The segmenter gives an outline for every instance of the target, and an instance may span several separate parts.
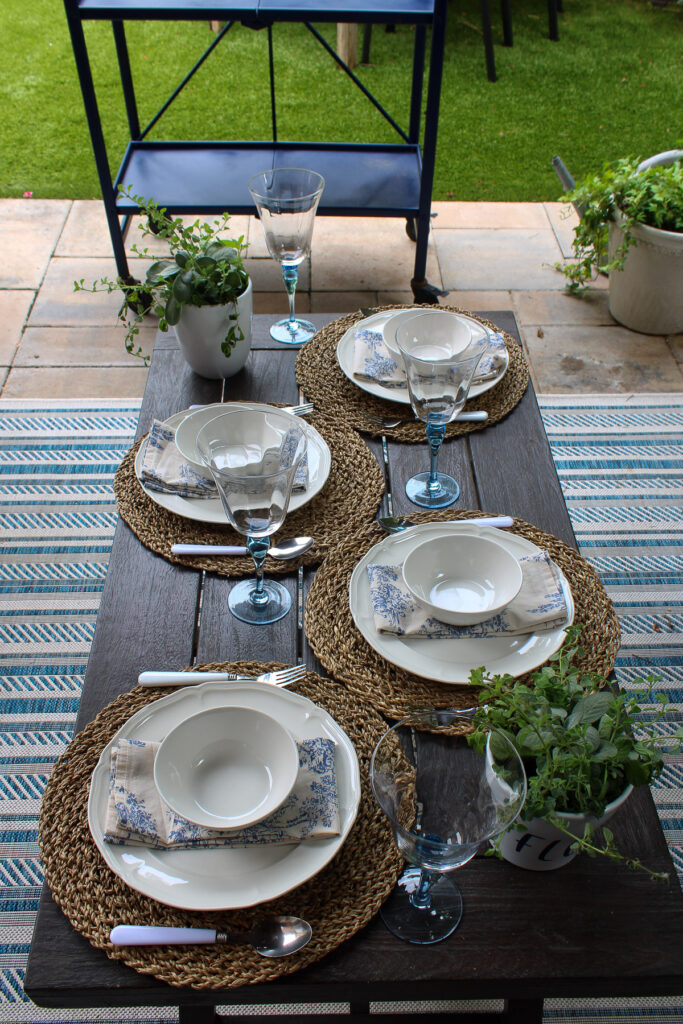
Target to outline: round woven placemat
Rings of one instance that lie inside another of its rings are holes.
[[[105,746],[127,719],[138,710],[169,691],[139,687],[113,701],[75,738],[55,765],[43,798],[39,835],[46,880],[54,898],[77,931],[112,958],[169,984],[204,989],[224,989],[271,980],[294,972],[320,959],[365,926],[373,917],[395,884],[401,865],[390,827],[373,798],[368,779],[371,752],[387,726],[375,712],[363,706],[342,686],[311,673],[292,688],[329,712],[350,737],[359,758],[362,794],[357,819],[339,853],[319,874],[283,897],[243,910],[208,912],[185,911],[168,907],[131,889],[108,868],[92,840],[88,827],[87,806],[92,773]],[[314,937],[298,954],[282,959],[264,959],[249,946],[221,946],[115,947],[107,940],[112,926],[121,923],[245,930],[269,913],[300,915],[311,923]],[[281,665],[241,662],[201,666],[209,670],[234,670],[252,674]]]
[[[314,402],[321,411],[335,414],[349,426],[377,437],[385,435],[401,442],[425,442],[425,425],[421,421],[409,422],[390,429],[383,429],[376,419],[413,417],[411,406],[370,395],[352,383],[340,369],[336,355],[337,344],[346,331],[369,314],[360,310],[335,320],[318,331],[314,337],[301,348],[296,361],[296,378],[307,399]],[[508,334],[503,332],[509,357],[509,367],[501,381],[488,391],[467,401],[466,410],[486,410],[489,419],[484,423],[452,423],[447,426],[447,437],[459,436],[482,429],[503,419],[521,400],[529,382],[529,369],[520,345]],[[465,314],[496,331],[500,330],[493,322],[455,306],[437,307]],[[391,309],[420,308],[416,306],[377,306],[373,312]],[[434,309],[434,305],[425,305],[425,309]]]
[[[306,535],[314,537],[314,546],[297,559],[286,560],[266,559],[267,575],[287,573],[300,565],[318,565],[339,539],[375,517],[384,489],[383,475],[375,457],[361,438],[340,420],[315,412],[307,418],[328,444],[331,454],[330,474],[322,490],[309,502],[288,514],[280,532],[281,537]],[[252,557],[178,556],[171,553],[171,545],[178,543],[244,545],[244,538],[229,526],[209,524],[188,519],[160,507],[143,490],[135,475],[135,458],[143,438],[126,454],[115,476],[114,485],[118,512],[138,538],[146,547],[173,563],[230,577],[252,575],[254,571]]]
[[[477,699],[471,685],[449,685],[427,680],[394,666],[371,647],[356,628],[349,607],[349,581],[356,564],[373,545],[388,535],[374,523],[341,542],[317,572],[305,607],[305,629],[309,644],[326,669],[349,688],[368,707],[373,707],[389,718],[399,719],[417,707],[468,707]],[[512,531],[546,550],[568,579],[575,605],[575,622],[583,625],[579,639],[585,655],[575,663],[583,669],[609,675],[620,644],[619,624],[613,606],[593,569],[574,549],[558,539],[519,519],[515,519]],[[416,523],[482,516],[480,511],[446,511],[440,513],[428,512],[414,514],[410,517]]]

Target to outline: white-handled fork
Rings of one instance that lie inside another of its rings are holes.
[[[303,678],[307,671],[305,665],[298,665],[263,673],[257,676],[236,673],[224,672],[178,671],[143,671],[138,678],[138,683],[143,686],[165,686],[192,685],[207,682],[256,682],[284,687],[296,682]]]

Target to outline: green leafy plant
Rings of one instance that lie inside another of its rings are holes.
[[[599,844],[593,825],[587,823],[583,836],[576,838],[559,815],[562,811],[600,819],[606,807],[629,786],[647,785],[660,775],[665,761],[654,728],[669,704],[664,695],[652,693],[656,679],[636,680],[644,689],[620,692],[599,675],[580,671],[574,662],[583,653],[578,643],[580,626],[571,627],[560,650],[525,683],[506,675],[489,676],[482,667],[472,672],[469,680],[482,688],[470,741],[474,748],[483,752],[489,728],[500,730],[513,742],[524,762],[528,781],[528,791],[523,811],[524,820],[547,819],[573,839],[576,849],[591,855],[602,854],[614,859],[622,859],[610,830],[603,826],[603,845]],[[655,703],[656,709],[646,724],[641,718],[643,701]],[[666,738],[679,750],[680,734]],[[638,860],[626,859],[630,867],[644,867]],[[651,877],[664,877],[650,871]]]
[[[667,231],[683,232],[683,161],[648,168],[642,172],[638,171],[639,159],[626,158],[617,162],[613,167],[606,165],[601,173],[586,178],[572,190],[564,194],[562,198],[575,204],[582,212],[582,217],[575,230],[572,246],[577,263],[555,265],[568,279],[568,291],[578,294],[597,273],[623,269],[628,250],[637,243],[632,231],[634,225],[641,224]],[[623,232],[623,240],[610,260],[608,256],[608,241],[609,225],[619,213],[619,224]]]
[[[136,343],[139,327],[146,312],[151,311],[159,317],[159,328],[164,331],[178,323],[184,305],[211,306],[234,303],[247,287],[249,278],[241,256],[246,248],[243,237],[231,239],[219,237],[228,227],[231,215],[224,213],[211,223],[196,221],[186,227],[180,218],[172,218],[151,199],[131,195],[130,190],[121,189],[122,194],[133,200],[147,219],[142,235],[166,239],[169,246],[170,257],[155,260],[148,268],[143,281],[127,281],[119,277],[113,281],[105,277],[89,286],[84,285],[84,279],[74,282],[75,290],[114,292],[118,288],[123,292],[124,302],[119,315],[127,325],[126,350],[148,362],[149,358]],[[220,349],[226,357],[244,336],[238,324],[236,312],[229,314],[230,325]],[[132,245],[132,249],[139,258],[150,258],[149,250]]]

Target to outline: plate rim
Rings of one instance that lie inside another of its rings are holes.
[[[342,348],[352,340],[351,333],[387,311],[380,311],[357,322],[347,329],[339,340],[336,347],[336,357],[337,363],[342,372],[348,380],[362,391],[384,400],[410,406],[410,399],[407,387],[391,389],[382,387],[369,381],[360,381],[354,377],[352,369],[347,360],[343,362],[340,356]],[[468,398],[476,398],[495,387],[503,379],[509,368],[509,354],[506,349],[507,359],[500,375],[491,380],[474,385],[469,389]],[[395,310],[392,312],[400,312],[403,310]]]
[[[434,531],[439,535],[457,532],[458,523],[432,522],[417,524],[405,531],[383,538],[371,547],[354,566],[348,585],[349,609],[355,626],[372,649],[391,664],[405,671],[420,675],[424,678],[447,686],[458,685],[469,685],[469,679],[447,677],[444,670],[426,672],[424,663],[420,672],[406,664],[406,659],[391,653],[392,637],[380,634],[375,630],[374,635],[360,622],[358,609],[353,607],[353,596],[360,586],[359,582],[371,557],[381,547],[390,547],[393,541],[411,531],[416,539],[421,533]],[[525,665],[517,675],[532,671],[544,663],[561,645],[566,628],[574,622],[575,606],[568,580],[558,565],[554,564],[559,572],[568,608],[568,622],[548,635],[555,638],[555,646],[543,651],[543,657],[539,660],[532,658],[533,664]],[[480,525],[471,527],[486,536],[492,531],[498,537],[513,537],[527,547],[530,552],[543,550],[527,538],[495,528]],[[404,651],[404,643],[396,645],[398,651]],[[486,670],[496,672],[495,662]],[[462,526],[467,525],[467,520],[462,520]],[[384,637],[379,642],[375,637]],[[389,648],[387,653],[386,646],[387,640]],[[536,635],[531,633],[524,636]]]
[[[181,688],[140,708],[124,722],[104,747],[91,774],[87,808],[88,829],[95,845],[108,867],[130,888],[165,905],[180,909],[195,911],[234,910],[257,905],[288,893],[319,873],[333,858],[342,847],[357,817],[362,793],[358,757],[354,746],[346,732],[330,713],[306,697],[281,688],[268,687],[268,695],[297,707],[304,719],[311,715],[312,708],[325,723],[325,727],[332,733],[338,746],[345,750],[347,759],[346,770],[351,804],[338,836],[304,847],[320,854],[312,871],[306,870],[305,876],[271,889],[267,894],[246,902],[210,903],[198,901],[196,897],[189,897],[196,905],[190,905],[187,900],[162,899],[156,889],[144,886],[144,874],[141,880],[138,873],[131,871],[125,877],[116,861],[116,851],[132,850],[151,853],[163,859],[199,851],[163,851],[142,847],[108,844],[101,838],[104,831],[102,823],[107,805],[101,803],[101,797],[106,794],[109,775],[109,757],[112,746],[124,735],[129,732],[162,701],[164,708],[187,699],[199,700],[204,692],[218,698],[246,690],[253,695],[263,694],[263,684],[251,683],[205,683]],[[227,855],[229,851],[219,848],[215,851]],[[169,897],[173,890],[169,888]],[[298,847],[304,848],[303,842]]]
[[[144,454],[144,442],[137,451],[134,464],[136,478],[146,495],[161,508],[192,521],[218,525],[230,525],[219,498],[188,499],[177,495],[154,491],[146,487],[140,478],[141,465]],[[305,423],[308,439],[313,438],[321,453],[322,478],[316,490],[311,492],[309,488],[304,493],[292,494],[288,514],[302,507],[318,495],[325,485],[329,477],[332,459],[329,446],[317,429],[311,423]],[[176,426],[173,422],[178,416],[183,416],[186,410],[181,410],[161,422],[172,430]],[[221,405],[239,404],[243,407],[263,407],[269,403],[217,403]],[[199,512],[207,512],[211,513],[209,518]],[[198,503],[195,508],[194,502]]]

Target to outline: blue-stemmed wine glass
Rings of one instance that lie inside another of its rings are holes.
[[[380,912],[387,927],[397,936],[415,944],[429,944],[441,941],[455,930],[461,921],[463,904],[460,890],[450,874],[473,858],[481,846],[505,831],[520,813],[526,796],[526,776],[520,756],[504,733],[491,730],[481,754],[468,743],[475,709],[419,711],[403,719],[382,735],[372,755],[370,773],[372,789],[379,806],[390,821],[399,851],[409,863]]]
[[[441,508],[453,504],[459,495],[459,486],[453,478],[437,471],[438,457],[448,423],[455,419],[464,406],[476,368],[489,343],[488,334],[479,332],[475,335],[469,330],[463,335],[462,322],[456,315],[445,310],[429,310],[418,313],[402,322],[396,332],[396,341],[406,371],[411,404],[416,417],[426,423],[426,433],[431,455],[430,472],[413,475],[406,483],[406,494],[413,503],[428,508]]]
[[[301,168],[281,167],[254,175],[249,181],[248,186],[262,222],[267,247],[271,256],[281,263],[284,282],[289,298],[289,316],[273,325],[270,330],[271,337],[284,344],[301,345],[317,332],[312,322],[295,317],[295,295],[298,279],[298,267],[310,251],[315,215],[324,186],[324,178],[314,171]]]

